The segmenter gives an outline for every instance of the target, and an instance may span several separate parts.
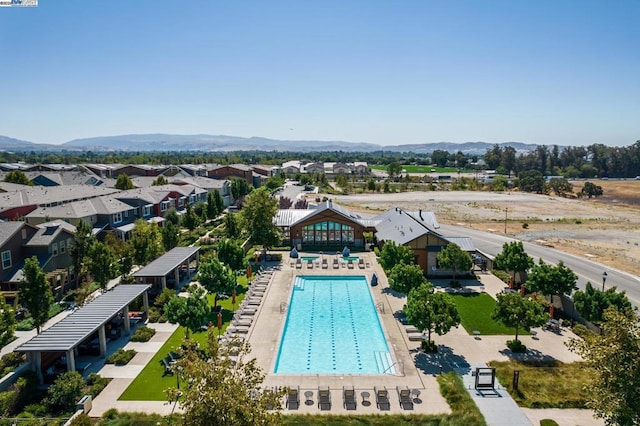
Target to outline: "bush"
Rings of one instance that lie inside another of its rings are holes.
[[[427,353],[433,353],[438,352],[438,347],[433,340],[422,340],[421,345],[422,350]]]
[[[21,353],[14,352],[10,352],[0,357],[0,377],[3,377],[7,374],[15,370],[19,366],[26,360],[25,354]]]
[[[86,414],[82,413],[77,416],[70,422],[70,426],[92,426],[93,422],[91,418]]]
[[[167,321],[167,317],[165,315],[161,315],[158,320],[159,323],[166,323]]]
[[[28,404],[39,399],[41,395],[38,391],[38,383],[37,378],[34,372],[29,371],[23,376],[19,378],[14,384],[10,386],[8,390],[4,392],[0,392],[0,417],[14,415],[18,413]]]
[[[154,307],[150,307],[149,312],[148,319],[150,323],[157,323],[161,315],[161,313],[158,308]]]
[[[584,325],[582,324],[576,324],[572,329],[573,332],[578,336],[584,339],[595,334],[595,333]]]
[[[495,268],[492,272],[494,276],[495,276],[504,282],[504,283],[509,284],[511,277],[511,275],[507,272],[502,270],[496,269]]]
[[[76,403],[81,397],[84,386],[84,381],[81,375],[77,371],[72,371],[60,375],[49,388],[47,392],[47,396],[44,401],[51,412],[62,412],[70,410],[74,408]]]
[[[525,223],[522,223],[522,228],[524,229],[528,229],[529,225],[527,222],[523,222]]]
[[[380,255],[380,251],[378,247],[376,247],[378,246],[374,247],[374,253],[376,256],[377,257],[381,256]]]
[[[555,421],[551,419],[542,419],[540,422],[540,426],[559,426],[559,424]]]
[[[46,417],[47,415],[47,407],[43,404],[37,403],[33,403],[25,407],[23,411],[23,416],[25,413],[29,417],[35,417],[37,418],[42,417]]]
[[[520,340],[508,340],[506,344],[507,344],[507,346],[512,352],[517,353],[522,353],[526,352],[527,348]]]
[[[140,326],[135,332],[131,338],[131,341],[136,342],[146,342],[150,340],[155,334],[156,333],[155,329],[147,327],[148,326]]]
[[[110,381],[110,379],[102,377],[95,373],[91,373],[87,379],[86,383],[88,387],[87,393],[91,395],[93,399],[107,386]]]
[[[162,311],[164,306],[168,301],[168,300],[176,295],[175,291],[171,289],[166,288],[162,290],[162,292],[155,298],[154,303],[154,309]],[[150,308],[150,312],[152,308]]]
[[[105,363],[110,364],[121,365],[125,365],[135,356],[137,352],[133,349],[127,350],[120,348],[109,357],[108,357]]]

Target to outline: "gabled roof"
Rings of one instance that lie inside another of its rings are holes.
[[[472,252],[476,250],[473,241],[470,237],[444,237],[446,240],[459,246],[463,251]]]
[[[431,212],[422,212],[422,221],[420,218],[420,212],[406,212],[400,208],[396,207],[389,210],[377,216],[373,219],[376,223],[376,236],[378,240],[385,241],[393,241],[397,244],[405,244],[429,233],[441,237],[429,224],[435,222],[435,215],[431,215],[425,214]],[[430,216],[434,217],[430,220]]]
[[[304,218],[309,215],[315,210],[311,209],[281,209],[277,211],[273,221],[274,225],[280,227],[288,227]]]
[[[316,209],[311,210],[311,213],[295,221],[292,225],[300,222],[304,220],[305,221],[315,216],[323,213],[327,211],[331,211],[341,216],[350,221],[363,225],[361,216],[357,214],[351,212],[345,208],[334,203],[330,200],[329,200],[319,205]]]
[[[25,217],[49,217],[58,219],[73,218],[84,218],[92,215],[105,214],[111,214],[128,211],[134,209],[130,205],[126,204],[111,196],[104,196],[91,199],[78,201],[62,205],[49,207],[39,207]]]
[[[4,245],[8,241],[18,232],[25,226],[25,222],[21,221],[8,221],[6,222],[0,222],[0,247]]]
[[[0,209],[13,208],[28,205],[34,205],[43,206],[49,204],[57,204],[98,197],[104,195],[112,194],[118,192],[118,190],[102,186],[84,185],[62,185],[60,186],[46,187],[40,186],[28,187],[21,190],[4,193],[0,194]]]
[[[53,241],[62,233],[67,233],[71,235],[75,232],[76,227],[63,221],[54,221],[36,225],[38,230],[24,246],[48,246]]]

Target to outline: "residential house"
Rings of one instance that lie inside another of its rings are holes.
[[[29,240],[34,235],[38,232],[38,228],[30,225],[22,221],[12,221],[8,222],[0,222],[0,256],[2,263],[2,267],[0,270],[0,290],[5,299],[14,299],[18,289],[17,282],[14,278],[17,272],[21,270],[24,259],[24,246]]]

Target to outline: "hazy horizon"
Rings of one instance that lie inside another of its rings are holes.
[[[40,0],[38,8],[0,8],[0,34],[5,42],[0,45],[4,78],[0,80],[0,134],[33,142],[57,144],[90,137],[148,133],[225,135],[290,140],[362,142],[383,145],[481,141],[490,143],[515,142],[545,145],[591,145],[629,146],[640,138],[640,54],[640,1],[626,0],[610,3],[593,0],[517,2],[505,0],[477,1],[327,1],[323,3],[275,1],[214,2],[202,0],[183,2],[159,0],[152,3],[118,0],[102,2]]]

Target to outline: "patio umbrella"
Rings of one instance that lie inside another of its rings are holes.
[[[376,286],[378,283],[378,278],[376,274],[377,273],[373,273],[373,274],[371,278],[371,286]]]
[[[350,251],[348,247],[346,246],[345,246],[342,252],[342,256],[344,257],[348,257],[350,255]]]
[[[297,258],[299,257],[298,250],[297,252],[296,248],[293,248],[290,253],[290,258],[298,259]]]

